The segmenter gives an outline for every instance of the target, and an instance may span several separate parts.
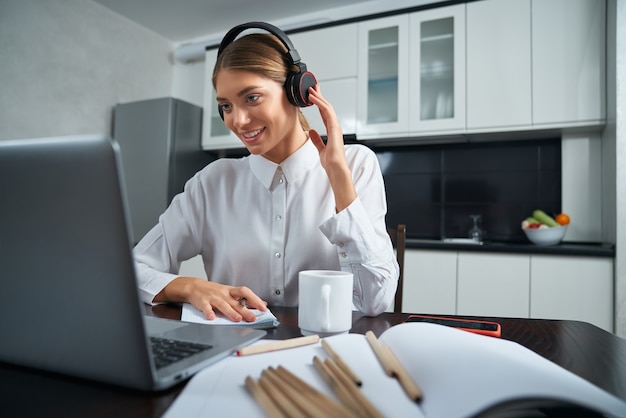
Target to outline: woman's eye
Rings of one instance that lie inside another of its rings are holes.
[[[248,103],[252,103],[258,100],[259,98],[259,96],[257,95],[250,95],[249,97],[248,95],[246,99]]]
[[[221,103],[223,104],[218,104],[218,107],[221,108],[222,112],[224,112],[230,110],[231,106],[229,104]]]

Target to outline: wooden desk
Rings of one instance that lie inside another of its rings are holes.
[[[0,363],[0,415],[10,417],[106,417],[122,418],[161,417],[184,387],[184,383],[173,388],[156,394],[142,393],[75,379],[25,369]],[[502,338],[518,342],[523,345],[613,394],[626,400],[626,341],[590,324],[581,322],[501,318],[484,318],[499,321],[502,326]],[[387,329],[403,321],[409,314],[385,313],[377,317],[371,318],[355,312],[353,316],[353,327],[351,332],[364,334],[368,329],[379,335]],[[271,309],[282,323],[277,329],[269,331],[267,338],[282,339],[300,336],[297,324],[297,309],[275,307]],[[153,307],[146,306],[146,314],[173,319],[180,319],[180,307],[162,305]]]

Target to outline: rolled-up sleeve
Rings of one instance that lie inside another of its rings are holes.
[[[140,294],[143,302],[154,305],[153,298],[173,280],[177,277],[181,262],[199,253],[202,220],[199,214],[203,212],[198,207],[198,202],[202,202],[201,194],[203,193],[197,174],[185,185],[185,192],[176,196],[164,213],[160,216],[159,221],[140,241],[133,250]]]
[[[351,158],[353,175],[358,196],[352,204],[323,223],[319,228],[322,232],[336,248],[341,270],[353,272],[354,278],[353,302],[356,308],[367,315],[373,316],[382,313],[392,304],[398,284],[399,268],[387,230],[385,221],[386,211],[386,199],[384,185],[377,161],[373,153],[365,152],[366,158]]]

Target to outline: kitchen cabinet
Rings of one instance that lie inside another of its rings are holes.
[[[323,95],[329,102],[333,106],[344,135],[356,133],[356,109],[357,83],[356,78],[344,78],[346,79],[326,80],[318,81]],[[319,110],[315,105],[301,109],[306,118],[311,128],[317,130],[322,135],[326,135],[326,129],[320,115]]]
[[[410,14],[409,45],[410,49],[409,80],[409,94],[407,106],[409,107],[409,133],[419,133],[433,131],[464,131],[465,124],[465,4]]]
[[[433,314],[446,314],[577,320],[588,322],[610,332],[614,331],[614,262],[612,258],[602,257],[582,257],[528,254],[487,253],[463,251],[422,250],[408,249],[405,255],[404,289],[402,311]]]
[[[502,128],[529,128],[532,122],[531,107],[532,92],[531,75],[531,0],[484,0],[466,4],[467,30],[467,130],[490,130]]]
[[[612,332],[614,319],[613,278],[613,259],[605,258],[531,255],[531,273],[530,318],[539,318],[578,320],[588,322]]]
[[[602,0],[532,0],[532,69],[533,123],[538,125],[545,124],[573,125],[580,124],[602,124],[606,118],[605,99],[605,61],[605,25],[606,3]]]
[[[523,317],[529,317],[530,279],[529,257],[525,255],[509,254],[496,254],[459,252],[458,257],[458,263],[457,314],[462,315]]]
[[[605,94],[605,26],[606,2],[602,0],[485,0],[467,3],[467,130],[471,132],[562,127],[596,126],[604,124],[606,117]]]
[[[457,252],[428,250],[424,251],[407,250],[405,254],[405,272],[402,307],[403,312],[409,312],[433,314],[445,314],[452,315],[456,313]]]
[[[307,68],[315,75],[317,80],[330,80],[348,78],[357,78],[357,44],[358,28],[356,23],[352,23],[292,34],[289,37],[300,56],[302,61],[307,64]]]
[[[202,143],[203,150],[216,150],[240,148],[243,149],[244,147],[240,140],[227,128],[219,114],[216,99],[216,93],[212,84],[212,75],[217,56],[217,49],[212,49],[205,52],[205,88],[203,120]]]
[[[356,134],[359,140],[377,140],[428,137],[554,128],[602,126],[606,121],[605,37],[606,0],[482,0],[294,33],[290,38],[309,70],[315,74],[324,94],[333,105],[345,134]],[[219,117],[210,80],[217,50],[206,53],[206,92],[203,142],[204,149],[242,148],[242,144],[225,127]],[[316,107],[302,109],[312,127],[324,133],[325,129]]]
[[[358,74],[358,116],[357,135],[359,139],[395,138],[435,131],[442,133],[461,132],[465,129],[465,5],[457,5],[420,12],[383,18],[359,23]]]
[[[358,119],[357,134],[358,139],[406,136],[408,132],[408,107],[409,47],[408,43],[409,25],[409,19],[407,14],[360,22],[358,41],[357,114]]]
[[[357,66],[357,43],[358,30],[357,23],[343,25],[293,34],[290,38],[301,58],[307,65],[308,70],[314,74],[324,96],[333,106],[344,134],[356,134]],[[324,135],[326,131],[316,106],[301,108],[312,128]],[[333,48],[327,48],[330,44]]]

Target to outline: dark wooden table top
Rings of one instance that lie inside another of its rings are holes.
[[[157,393],[143,393],[28,369],[0,363],[0,416],[13,417],[109,417],[122,418],[161,417],[184,387],[182,383],[171,389]],[[495,318],[484,318],[500,322],[502,326],[502,338],[517,342],[613,394],[626,400],[626,340],[585,322],[532,319]],[[409,314],[384,313],[376,317],[367,317],[355,311],[351,332],[363,334],[371,329],[377,336],[392,326],[404,321]],[[273,307],[272,311],[282,323],[279,327],[268,332],[267,339],[284,339],[300,336],[297,320],[297,309]],[[180,307],[169,305],[160,305],[152,307],[146,306],[146,314],[173,319],[180,319]]]

